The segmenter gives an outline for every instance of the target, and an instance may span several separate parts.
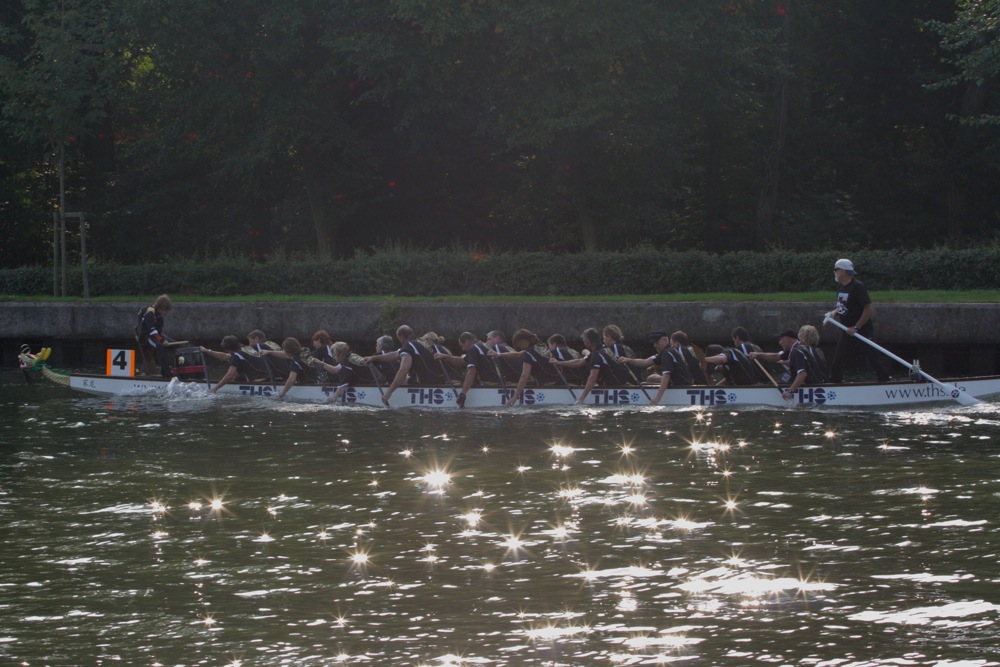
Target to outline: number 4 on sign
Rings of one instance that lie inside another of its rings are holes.
[[[107,357],[106,373],[109,376],[126,377],[133,377],[135,370],[135,351],[128,349],[107,349]]]

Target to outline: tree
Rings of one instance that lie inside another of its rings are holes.
[[[1000,124],[1000,98],[997,94],[997,83],[1000,72],[1000,0],[962,0],[953,22],[929,21],[926,25],[940,36],[942,49],[947,53],[945,61],[953,70],[927,87],[931,90],[951,89],[959,92],[958,103],[949,116],[960,124],[955,131],[947,160],[948,172],[948,221],[949,241],[957,244],[966,233],[969,221],[973,216],[973,201],[993,201],[992,211],[979,207],[979,215],[989,217],[993,223],[997,223],[998,211],[995,199],[983,196],[988,192],[995,192],[995,173],[1000,164],[997,128]]]
[[[42,177],[51,172],[42,159],[46,155],[55,162],[60,184],[58,209],[65,211],[65,188],[62,177],[67,163],[74,165],[77,177],[70,187],[80,193],[88,186],[100,188],[99,168],[92,164],[96,157],[89,150],[109,117],[109,107],[120,74],[111,0],[24,0],[6,7],[7,16],[0,26],[0,119],[7,134],[26,147],[25,161],[15,168],[21,175],[21,179]],[[54,196],[35,203],[51,210]],[[28,216],[38,215],[47,224],[48,215],[38,211]],[[40,241],[45,235],[34,233],[31,237]]]
[[[150,0],[128,0],[126,18],[148,68],[138,80],[137,94],[147,102],[153,102],[159,125],[157,136],[151,138],[165,150],[191,156],[206,165],[215,188],[229,190],[243,197],[269,192],[272,205],[300,189],[306,194],[314,229],[316,250],[325,254],[341,249],[342,213],[336,195],[364,190],[371,172],[371,156],[366,139],[367,122],[373,119],[352,106],[361,89],[330,46],[338,32],[348,30],[336,5],[317,0],[292,4],[262,1],[192,0],[167,4]]]

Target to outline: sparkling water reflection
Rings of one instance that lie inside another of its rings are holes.
[[[997,405],[889,414],[766,410],[730,411],[565,409],[451,413],[376,410],[206,398],[201,392],[111,400],[82,398],[54,385],[25,387],[19,375],[7,373],[0,393],[0,550],[0,655],[10,664],[415,665],[655,665],[659,664],[996,665],[998,611],[996,509],[1000,488]]]

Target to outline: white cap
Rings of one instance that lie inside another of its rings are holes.
[[[851,260],[844,258],[837,260],[834,267],[836,269],[842,269],[846,271],[851,275],[858,275]]]

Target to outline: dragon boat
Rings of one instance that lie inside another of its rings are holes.
[[[659,405],[682,407],[719,407],[734,408],[756,406],[784,408],[797,406],[857,409],[890,409],[925,404],[963,403],[1000,394],[1000,376],[963,377],[938,380],[922,374],[910,374],[914,378],[883,383],[843,383],[800,387],[788,401],[774,385],[677,387],[667,389]],[[165,395],[185,391],[192,395],[202,390],[207,396],[211,382],[199,348],[185,348],[175,352],[175,377],[170,379],[134,375],[134,350],[108,350],[106,374],[62,373],[52,368],[39,356],[21,352],[21,368],[40,371],[43,377],[77,391],[98,396]],[[452,385],[426,386],[400,386],[390,397],[389,408],[457,409],[458,386]],[[649,406],[657,390],[651,386],[595,387],[582,403],[587,406]],[[582,394],[582,387],[576,386],[527,387],[519,400],[520,406],[572,406]],[[499,408],[505,406],[514,392],[514,386],[484,386],[470,388],[464,408]],[[373,384],[352,386],[337,400],[337,404],[382,407],[385,386]],[[222,387],[217,395],[267,398],[274,398],[280,393],[282,384],[233,382]],[[284,396],[287,401],[325,403],[337,387],[323,384],[297,384]]]

